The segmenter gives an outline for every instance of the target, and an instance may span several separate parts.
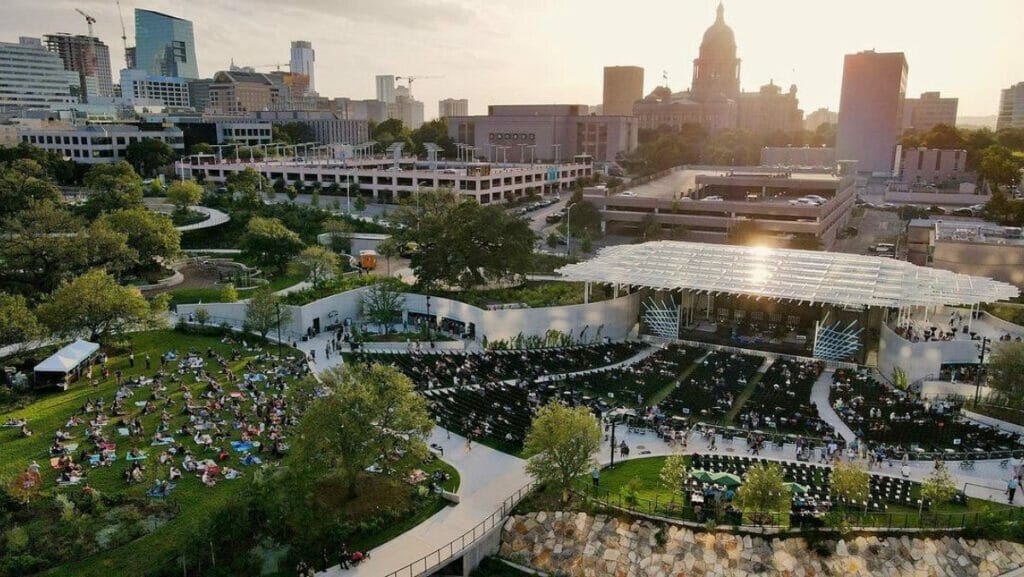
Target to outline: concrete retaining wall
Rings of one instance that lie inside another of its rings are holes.
[[[912,383],[929,377],[934,378],[939,375],[942,363],[961,363],[968,364],[977,362],[978,350],[976,342],[963,340],[947,341],[910,342],[896,334],[884,323],[880,328],[880,335],[878,355],[878,369],[886,378],[890,378],[895,367],[901,367],[906,373],[908,381]]]

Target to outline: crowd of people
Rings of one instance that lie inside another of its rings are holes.
[[[259,348],[225,338],[231,352],[226,356],[213,349],[184,351],[168,350],[159,356],[159,366],[153,367],[148,353],[143,371],[126,378],[121,370],[116,371],[113,395],[89,397],[55,432],[49,449],[50,465],[56,472],[58,485],[84,484],[88,491],[87,475],[91,469],[124,466],[121,475],[126,484],[153,483],[146,495],[158,498],[168,497],[178,483],[191,476],[209,488],[224,480],[233,480],[243,475],[239,467],[253,466],[284,455],[288,449],[288,429],[298,421],[286,394],[290,383],[305,375],[309,368],[301,356],[278,359]],[[129,369],[134,369],[134,351],[129,354]],[[105,369],[109,359],[102,357],[98,363]],[[244,363],[238,374],[231,367]],[[37,461],[28,466],[38,471]]]

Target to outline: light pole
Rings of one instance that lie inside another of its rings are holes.
[[[428,341],[431,348],[434,348],[434,344],[432,336],[431,326],[430,305],[431,298],[429,294],[426,297],[426,321]]]
[[[277,318],[278,356],[278,361],[282,360],[281,327],[281,307],[280,303],[275,303]]]
[[[571,248],[572,237],[571,232],[571,214],[572,208],[576,207],[576,203],[568,203],[566,210],[566,235],[567,253],[567,257],[571,259],[572,255]]]
[[[984,368],[984,362],[989,340],[987,337],[982,337],[980,349],[978,369],[976,371],[975,380],[976,390],[974,402],[976,408],[980,401],[980,396],[981,374]]]
[[[615,442],[616,422],[613,416],[610,419],[611,436],[610,437],[610,463],[609,468],[613,467],[615,463],[615,452],[616,446]]]

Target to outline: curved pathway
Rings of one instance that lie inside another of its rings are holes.
[[[208,218],[197,223],[175,227],[178,231],[185,232],[216,227],[226,223],[230,221],[230,217],[228,214],[216,209],[197,205],[192,207],[192,210],[206,214]]]
[[[855,434],[843,420],[837,414],[830,403],[829,398],[830,386],[831,388],[834,371],[827,370],[822,372],[818,379],[813,385],[810,398],[812,403],[816,406],[821,419],[834,428],[837,433],[848,443],[853,442],[856,438]]]

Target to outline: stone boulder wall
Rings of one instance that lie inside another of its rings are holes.
[[[810,577],[821,576],[940,577],[997,576],[1024,565],[1024,545],[1003,541],[971,540],[949,536],[934,538],[871,536],[829,541],[825,547],[811,547],[801,537],[765,538],[757,536],[699,532],[676,526],[662,527],[646,521],[624,521],[604,515],[590,516],[584,513],[562,512],[538,512],[509,518],[503,529],[500,553],[502,557],[554,574],[584,577],[744,577],[751,576]],[[817,552],[824,549],[829,553],[823,556]]]

